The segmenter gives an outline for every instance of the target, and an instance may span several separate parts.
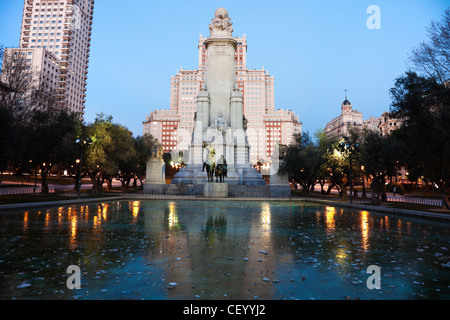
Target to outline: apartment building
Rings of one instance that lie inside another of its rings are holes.
[[[294,133],[301,132],[301,124],[292,111],[280,110],[275,110],[275,94],[274,90],[275,80],[265,69],[247,69],[247,40],[245,34],[241,37],[235,37],[237,48],[235,53],[236,73],[236,80],[244,99],[244,114],[248,122],[247,127],[248,138],[250,146],[250,159],[253,164],[259,161],[269,161],[272,153],[275,136],[271,133],[275,122],[281,126],[281,132],[277,131],[276,139],[281,143],[289,144]],[[198,69],[180,69],[175,76],[171,76],[170,110],[157,110],[152,112],[143,123],[144,133],[150,133],[161,141],[165,152],[187,150],[191,139],[197,107],[197,96],[205,77],[207,59],[205,42],[207,38],[200,34],[198,45]],[[160,140],[163,136],[161,128],[174,126],[161,124],[175,121],[178,134],[176,138]]]
[[[343,137],[343,136],[348,135],[350,129],[378,131],[383,137],[392,133],[392,132],[400,127],[402,121],[393,117],[389,112],[385,112],[379,117],[371,117],[365,121],[361,112],[354,110],[351,103],[346,97],[341,106],[341,114],[327,123],[325,127],[325,132],[329,138]]]
[[[24,4],[19,49],[13,49],[25,52],[31,56],[47,56],[58,65],[56,89],[57,102],[60,107],[64,107],[72,111],[84,114],[88,66],[90,53],[90,46],[94,4],[94,0],[25,0]],[[52,65],[49,70],[47,65],[38,66],[37,61],[32,59],[33,65],[43,72],[54,70]]]

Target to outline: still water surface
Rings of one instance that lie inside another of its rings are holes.
[[[450,236],[448,223],[401,217],[372,212],[289,202],[261,202],[149,201],[127,201],[4,213],[0,214],[0,299],[243,299],[247,300],[272,299],[450,299]],[[69,276],[66,271],[70,265],[79,266],[81,271],[81,290],[68,290],[66,283]],[[369,290],[367,267],[375,265],[381,268],[381,289]]]

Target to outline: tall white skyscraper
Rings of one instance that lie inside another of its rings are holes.
[[[94,0],[25,0],[24,4],[19,49],[7,49],[19,52],[33,62],[34,67],[40,72],[42,77],[48,77],[46,81],[56,92],[58,106],[66,108],[71,111],[84,114],[85,97],[92,27]],[[35,54],[47,59],[34,59]],[[55,63],[48,64],[49,59]]]

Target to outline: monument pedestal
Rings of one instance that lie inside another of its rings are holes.
[[[147,163],[146,175],[146,179],[144,185],[144,192],[152,193],[159,192],[166,183],[165,176],[165,164],[163,160],[159,159],[150,159]]]
[[[291,188],[289,184],[288,175],[286,174],[281,174],[279,171],[279,167],[283,164],[277,159],[273,159],[271,168],[270,173],[270,180],[269,182],[270,196],[274,198],[290,198],[291,192]]]
[[[226,183],[207,183],[205,184],[204,185],[203,191],[203,196],[206,198],[227,198],[228,196],[228,184]]]

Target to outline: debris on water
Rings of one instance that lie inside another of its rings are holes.
[[[261,279],[265,282],[270,282],[270,279],[266,278]]]
[[[170,290],[174,290],[177,286],[178,284],[175,282],[170,282],[168,288]]]
[[[17,287],[17,288],[21,289],[22,288],[26,288],[31,286],[31,284],[23,283],[22,284]]]

